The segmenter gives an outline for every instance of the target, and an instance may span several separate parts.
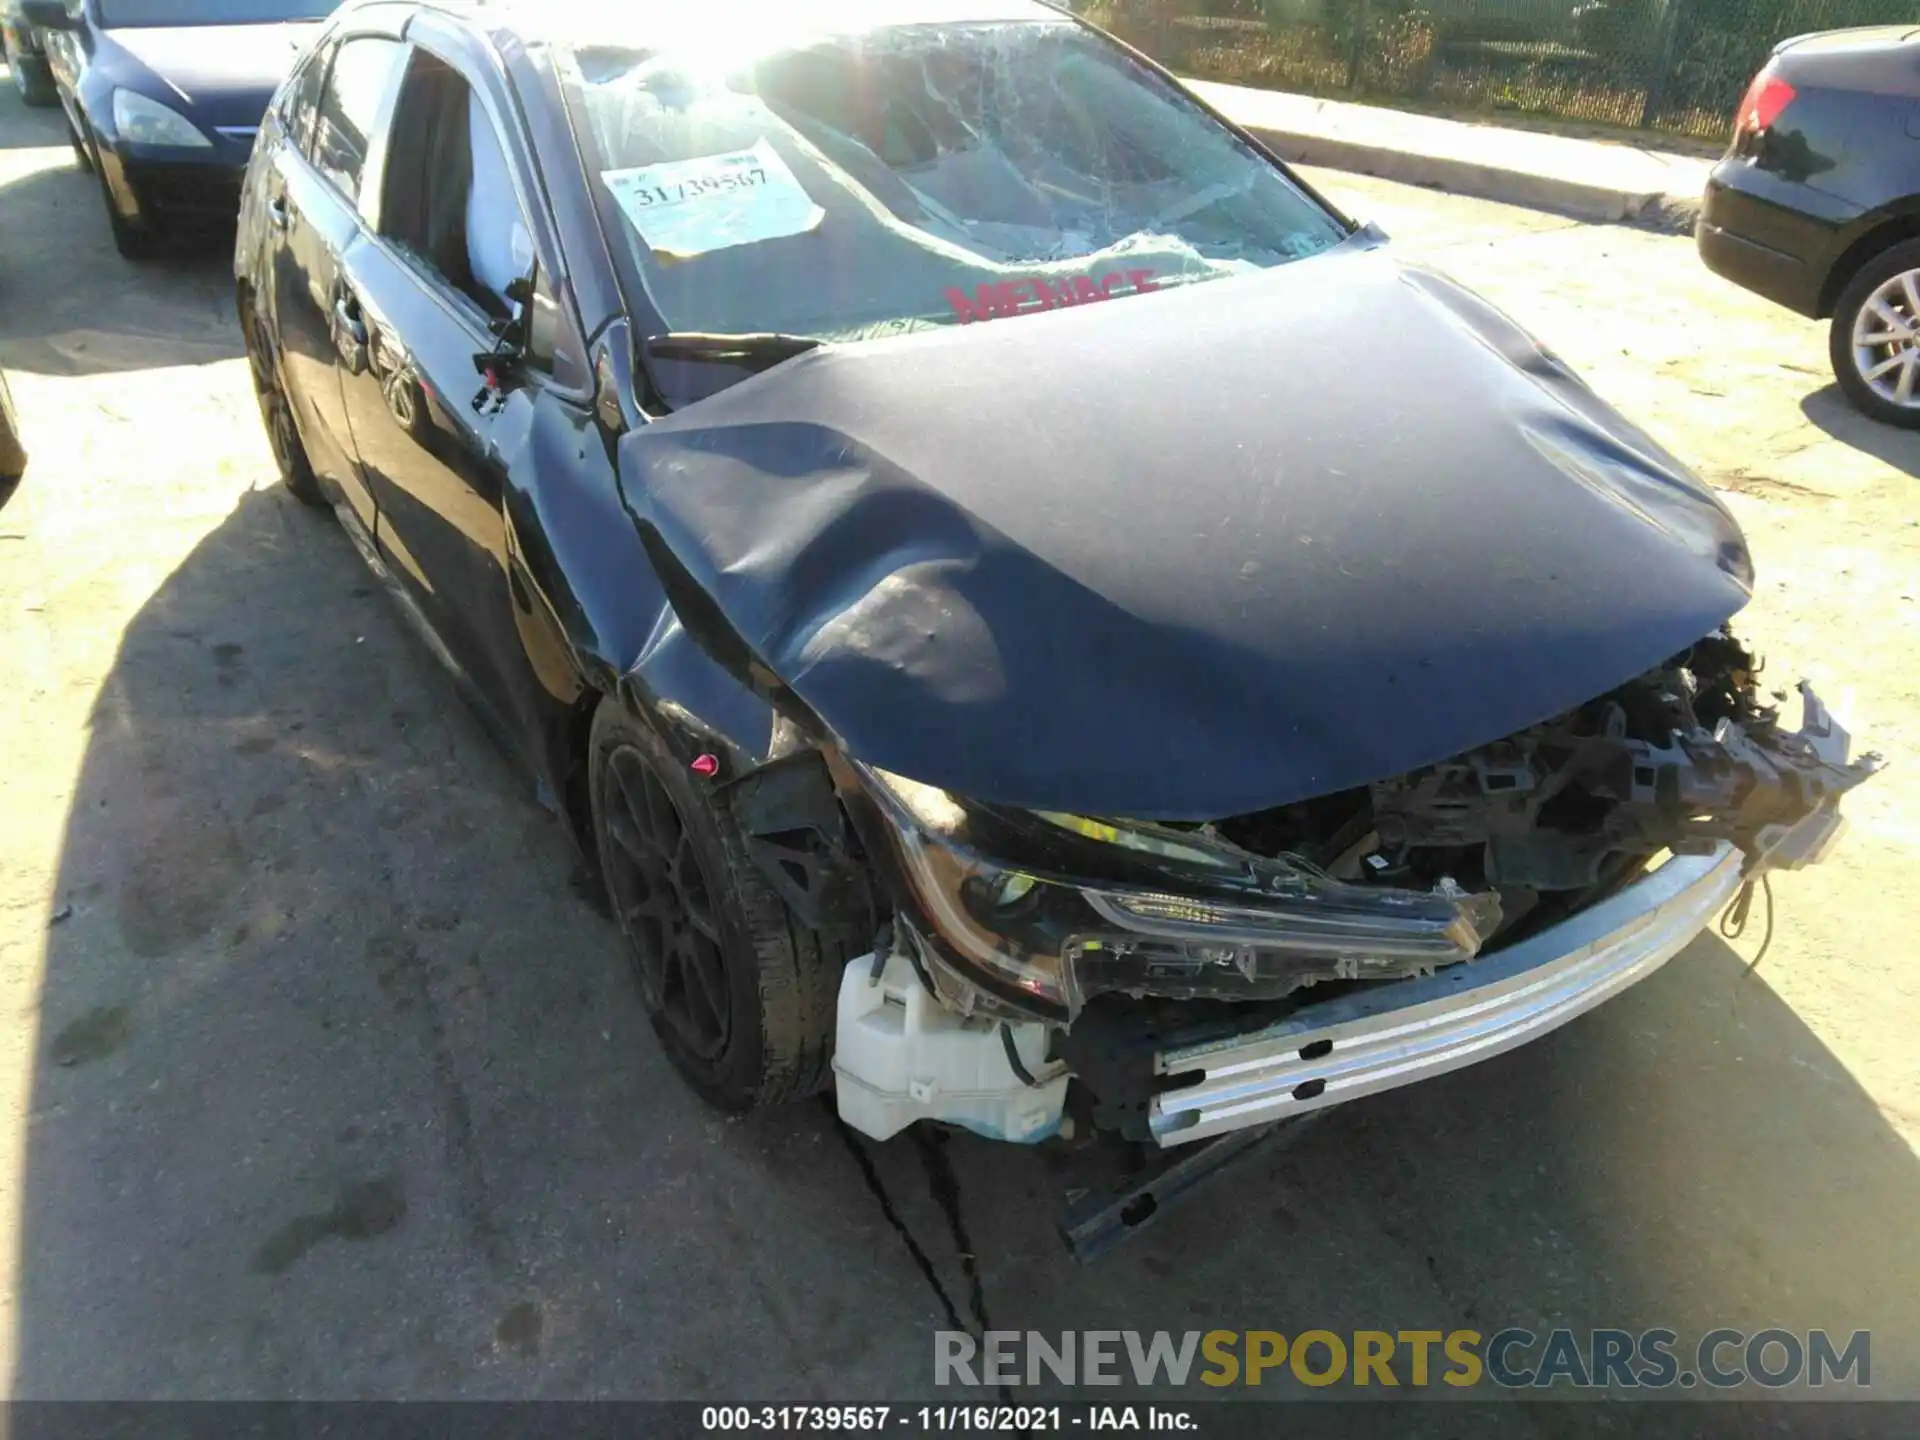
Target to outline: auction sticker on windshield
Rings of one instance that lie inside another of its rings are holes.
[[[763,140],[749,150],[602,172],[602,178],[627,219],[656,254],[677,259],[803,233],[816,227],[825,216],[777,152]]]

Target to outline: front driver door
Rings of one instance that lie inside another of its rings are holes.
[[[460,70],[416,43],[409,57],[380,157],[384,176],[369,230],[344,256],[342,286],[368,334],[364,364],[344,370],[344,393],[361,468],[379,506],[378,545],[391,570],[406,585],[456,667],[471,681],[509,740],[527,759],[558,695],[533,673],[514,613],[526,590],[513,584],[503,503],[510,465],[531,463],[536,425],[554,424],[540,374],[489,392],[474,359],[496,343],[489,326],[515,310],[504,293],[513,281],[534,272],[533,248],[501,139],[509,108],[488,104]]]

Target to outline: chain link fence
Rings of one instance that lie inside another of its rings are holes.
[[[1317,94],[1392,97],[1448,108],[1513,111],[1717,139],[1727,136],[1743,89],[1777,42],[1793,35],[1854,25],[1920,22],[1920,0],[1092,0],[1080,10],[1178,73]]]

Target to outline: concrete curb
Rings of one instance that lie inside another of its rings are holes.
[[[1488,200],[1555,212],[1593,222],[1646,224],[1661,230],[1690,231],[1699,211],[1699,197],[1625,189],[1607,184],[1536,173],[1458,157],[1418,153],[1350,139],[1279,131],[1249,125],[1247,129],[1289,162],[1338,169]]]
[[[1193,90],[1291,163],[1337,169],[1603,223],[1626,223],[1673,233],[1689,233],[1696,219],[1709,162],[1620,144],[1477,124],[1230,85],[1188,81]]]

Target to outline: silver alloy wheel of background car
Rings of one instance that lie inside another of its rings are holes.
[[[1855,316],[1852,328],[1852,359],[1860,379],[1877,397],[1894,406],[1920,411],[1920,270],[1904,270],[1882,281],[1865,300]]]
[[[1920,431],[1920,237],[1897,242],[1865,260],[1848,276],[1832,303],[1827,347],[1833,372],[1846,399],[1863,414],[1889,426]]]

